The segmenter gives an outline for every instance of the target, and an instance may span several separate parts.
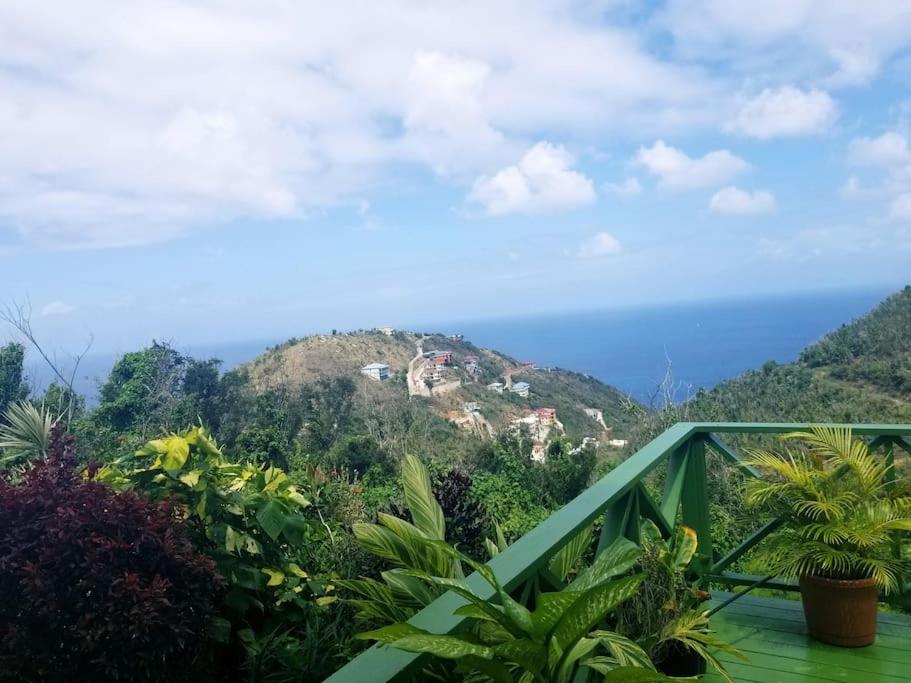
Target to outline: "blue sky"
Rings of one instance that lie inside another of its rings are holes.
[[[124,349],[162,337],[186,343],[275,338],[319,330],[839,288],[904,284],[911,264],[911,7],[906,1],[633,2],[294,3],[162,2],[111,3],[86,0],[77,22],[52,1],[0,5],[0,291],[10,300],[31,300],[36,330],[66,349],[93,333],[98,350]]]

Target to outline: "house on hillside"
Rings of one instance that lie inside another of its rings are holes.
[[[387,336],[392,336],[395,332],[395,328],[388,326],[377,328],[377,332],[378,331]]]
[[[536,362],[532,360],[520,361],[520,366],[524,368],[533,370],[537,369]]]
[[[453,335],[448,335],[448,339],[452,341],[460,342],[464,340],[464,335],[460,334],[451,334]]]
[[[477,374],[480,372],[479,361],[479,357],[476,355],[466,355],[464,358],[464,368],[468,373],[473,374]]]
[[[520,382],[522,381],[512,383],[509,389],[511,393],[516,394],[521,397],[526,398],[529,396],[530,385],[526,382]]]
[[[377,381],[383,381],[389,378],[390,374],[390,370],[388,365],[380,363],[371,363],[361,368],[361,373],[366,376]]]
[[[424,355],[427,359],[429,364],[438,367],[448,366],[452,365],[452,351],[443,351],[435,350],[424,353]]]
[[[537,408],[535,412],[541,424],[549,426],[554,424],[556,421],[556,409],[552,408]]]
[[[476,402],[467,402],[463,404],[463,408],[465,412],[471,414],[480,413],[480,405]]]
[[[487,385],[487,390],[502,394],[504,390],[504,384],[501,382],[494,382]]]

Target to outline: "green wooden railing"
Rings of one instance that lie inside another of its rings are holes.
[[[537,581],[557,590],[562,587],[546,568],[550,560],[570,539],[600,517],[604,517],[596,553],[621,536],[637,542],[641,519],[651,519],[666,536],[678,520],[696,531],[700,545],[690,568],[705,582],[750,586],[765,577],[727,572],[728,568],[781,524],[777,519],[760,526],[741,543],[722,556],[713,549],[706,476],[707,450],[713,451],[751,476],[761,476],[755,470],[742,466],[743,458],[721,438],[725,434],[770,435],[809,430],[806,423],[679,423],[666,430],[561,509],[488,562],[503,587],[510,592],[523,591]],[[327,680],[336,683],[355,683],[397,680],[419,674],[423,656],[388,647],[372,646]],[[860,425],[836,425],[851,428],[855,436],[867,439],[871,448],[880,449],[886,460],[893,461],[896,447],[911,454],[911,425]],[[449,633],[459,628],[465,618],[452,614],[464,601],[454,593],[446,593],[415,615],[409,623],[434,633]],[[645,490],[644,478],[661,465],[666,465],[663,495],[657,501]],[[484,598],[494,597],[490,585],[475,573],[466,579],[470,589]],[[797,589],[794,583],[772,579],[762,585],[787,590]]]

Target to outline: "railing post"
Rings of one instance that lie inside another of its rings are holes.
[[[638,489],[634,487],[607,508],[596,552],[598,554],[622,536],[638,543],[640,522]]]
[[[710,572],[713,562],[713,551],[707,489],[705,456],[706,450],[704,438],[696,436],[691,440],[686,462],[685,481],[682,493],[682,523],[696,531],[698,542],[697,552],[691,565],[697,575],[701,577]]]

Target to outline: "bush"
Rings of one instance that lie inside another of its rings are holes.
[[[166,502],[154,503],[132,492],[116,492],[102,483],[87,481],[76,473],[72,441],[56,430],[48,458],[26,472],[17,484],[0,480],[0,681],[72,681],[76,680],[117,681],[190,680],[206,662],[206,634],[224,584],[211,559],[195,551],[174,508]]]

